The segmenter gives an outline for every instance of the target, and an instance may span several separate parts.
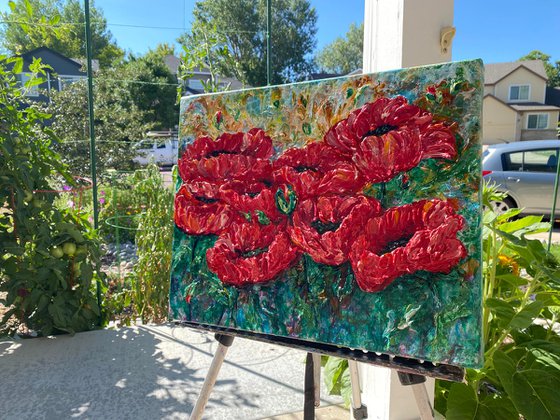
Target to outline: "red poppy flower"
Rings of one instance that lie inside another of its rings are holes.
[[[364,186],[364,180],[355,166],[350,160],[341,156],[336,149],[323,143],[312,143],[301,149],[294,148],[286,150],[274,163],[274,179],[279,184],[291,184],[299,200],[304,200],[308,198],[320,195],[339,194],[350,194],[358,191]]]
[[[239,220],[240,216],[228,205],[215,197],[213,186],[207,183],[198,183],[190,185],[183,185],[179,190],[175,197],[175,203],[174,220],[176,225],[185,232],[192,235],[201,235],[218,234],[233,221]]]
[[[431,123],[421,131],[422,155],[422,159],[432,158],[441,159],[454,159],[457,155],[457,151],[455,138],[451,130],[442,123]]]
[[[266,282],[273,279],[296,262],[300,254],[298,249],[291,242],[283,224],[278,225],[274,224],[263,225],[255,221],[242,223],[233,223],[225,230],[212,248],[208,249],[206,254],[208,267],[212,272],[216,273],[222,282],[228,284],[240,287],[241,286]]]
[[[222,200],[236,210],[242,213],[252,215],[250,216],[265,219],[276,221],[283,217],[276,207],[275,195],[277,188],[273,186],[271,182],[267,180],[250,181],[235,180],[226,183],[220,187],[219,195]]]
[[[464,219],[454,211],[449,203],[437,200],[422,200],[414,203],[390,209],[383,215],[370,220],[365,226],[364,233],[360,235],[353,245],[350,254],[350,259],[359,287],[366,292],[376,292],[383,289],[399,276],[421,270],[448,273],[466,254],[466,249],[456,236],[458,231],[463,227]]]
[[[329,265],[339,265],[348,260],[348,253],[352,244],[369,218],[377,216],[381,213],[381,206],[377,200],[363,196],[344,197],[338,196],[330,196],[307,200],[298,205],[292,216],[292,226],[288,227],[291,239],[299,247],[312,257],[314,261]]]
[[[455,139],[450,129],[440,123],[433,124],[431,114],[407,102],[406,98],[399,96],[394,98],[380,98],[352,112],[347,119],[340,121],[328,131],[324,138],[325,142],[339,150],[343,154],[351,158],[367,180],[371,182],[387,182],[399,173],[407,171],[417,166],[420,160],[428,158],[452,158],[456,156]]]
[[[235,178],[238,174],[252,175],[258,177],[271,172],[271,166],[267,159],[272,156],[272,142],[262,129],[254,128],[247,133],[223,134],[214,140],[209,137],[201,137],[188,146],[178,162],[179,173],[183,182],[198,179],[221,181]]]

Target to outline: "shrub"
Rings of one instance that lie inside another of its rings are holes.
[[[43,335],[65,331],[70,333],[94,328],[99,321],[100,311],[95,296],[95,284],[99,276],[99,242],[85,215],[66,209],[59,209],[53,203],[55,198],[48,180],[57,176],[65,179],[70,184],[74,183],[61,162],[61,158],[50,149],[51,141],[57,141],[53,134],[42,122],[49,116],[40,113],[32,107],[23,108],[24,93],[18,86],[14,75],[22,70],[22,59],[8,59],[0,56],[0,277],[0,292],[3,296],[2,303],[8,309],[1,320],[0,331],[14,334],[20,324]],[[29,68],[33,73],[45,73],[40,61],[36,60]],[[26,88],[42,83],[39,77],[28,82]]]
[[[548,230],[549,224],[540,223],[541,216],[530,216],[514,219],[521,212],[518,208],[499,215],[487,210],[484,216],[483,245],[484,257],[483,315],[485,354],[485,363],[482,369],[467,369],[466,383],[451,383],[443,381],[437,382],[436,409],[445,415],[448,420],[470,418],[475,419],[492,418],[505,419],[522,417],[535,420],[560,418],[560,397],[556,391],[560,386],[560,339],[556,324],[560,316],[560,264],[552,254],[548,252],[539,240],[532,240],[524,237],[528,233]],[[489,200],[499,198],[493,188],[489,188],[484,195],[485,204],[489,207]]]

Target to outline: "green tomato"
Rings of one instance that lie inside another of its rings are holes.
[[[76,251],[76,255],[82,255],[87,253],[87,247],[85,245],[82,245],[78,246]]]
[[[69,256],[73,256],[75,254],[76,250],[76,245],[72,242],[65,242],[63,246],[63,253]]]
[[[33,198],[33,193],[27,190],[24,191],[24,196],[23,201],[27,203],[29,203]]]
[[[56,246],[55,246],[51,248],[50,253],[53,257],[58,258],[56,259],[63,257],[64,253],[64,251],[58,247]]]

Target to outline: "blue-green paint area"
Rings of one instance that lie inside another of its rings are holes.
[[[428,198],[453,199],[466,223],[459,237],[467,249],[468,257],[448,274],[421,272],[400,277],[379,293],[365,293],[357,286],[349,263],[334,267],[318,264],[305,254],[295,265],[269,283],[239,288],[225,285],[206,266],[206,251],[217,241],[215,236],[190,236],[176,228],[174,236],[170,302],[170,317],[175,320],[208,324],[347,347],[468,367],[479,367],[482,363],[480,210],[479,189],[481,178],[480,116],[482,103],[483,70],[481,61],[471,61],[382,73],[365,77],[361,76],[189,98],[181,103],[181,138],[183,147],[199,135],[193,128],[193,118],[207,127],[213,137],[220,134],[211,131],[215,109],[225,109],[238,125],[229,131],[243,131],[257,126],[265,129],[274,140],[277,154],[289,147],[300,147],[313,136],[319,141],[328,127],[326,107],[332,106],[343,119],[351,111],[374,99],[379,92],[389,97],[401,94],[413,102],[426,97],[420,106],[459,125],[457,139],[459,158],[453,162],[426,160],[407,173],[398,176],[383,185],[372,185],[366,192],[379,199],[386,208]],[[443,104],[426,95],[426,87],[442,81],[459,85],[452,104]]]

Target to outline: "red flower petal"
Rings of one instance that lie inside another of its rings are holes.
[[[449,159],[454,159],[457,155],[456,142],[455,137],[450,129],[441,123],[435,123],[429,125],[423,130],[421,135],[422,149],[422,159],[430,158]]]
[[[407,171],[417,166],[420,161],[422,155],[420,137],[417,129],[412,129],[404,130],[399,129],[388,133],[382,136],[370,136],[365,138],[360,145],[358,150],[354,157],[354,162],[366,179],[373,183],[383,182],[387,182],[400,173]]]
[[[226,183],[220,187],[220,196],[223,201],[228,204],[234,209],[240,212],[249,214],[255,217],[256,212],[262,212],[271,220],[278,220],[283,217],[276,207],[275,193],[277,188],[273,187],[269,184],[264,182],[250,182],[237,180]]]
[[[377,215],[381,212],[380,204],[376,200],[362,196],[350,197],[330,196],[332,197],[320,197],[316,199],[309,199],[299,204],[292,216],[292,226],[288,227],[288,231],[293,242],[304,251],[312,257],[314,261],[329,265],[339,265],[347,261],[350,247],[368,219]]]
[[[356,167],[348,160],[342,157],[337,150],[323,143],[312,143],[301,149],[287,149],[274,163],[274,176],[276,184],[291,184],[300,201],[308,198],[320,195],[340,194],[344,195],[357,192],[363,187],[364,181]]]
[[[209,137],[201,137],[188,146],[178,162],[179,173],[184,182],[199,177],[208,177],[231,176],[230,168],[235,167],[241,169],[250,169],[256,160],[269,159],[273,154],[272,141],[262,129],[254,128],[247,133],[223,134],[214,140]],[[228,162],[235,159],[237,162]]]
[[[174,220],[176,225],[187,233],[193,235],[201,235],[218,234],[233,221],[238,220],[240,216],[226,204],[214,198],[203,195],[204,188],[200,188],[194,193],[188,190],[186,186],[182,186],[175,197],[175,203]]]
[[[433,158],[441,158],[450,159],[456,157],[457,153],[454,134],[443,123],[433,123],[431,114],[407,102],[406,98],[399,96],[394,98],[380,98],[350,113],[347,119],[340,121],[327,132],[324,138],[325,142],[335,148],[343,155],[351,157],[365,178],[371,182],[387,182],[399,173],[413,169],[422,159]]]
[[[370,220],[365,227],[365,232],[355,241],[350,253],[350,259],[359,287],[366,292],[375,292],[383,289],[399,276],[421,270],[448,273],[466,254],[466,248],[456,237],[458,231],[463,227],[464,219],[455,213],[451,205],[446,202],[435,200],[428,201],[423,200],[411,204],[393,208],[381,216]]]
[[[283,224],[279,225],[272,224],[264,226],[254,221],[253,222],[239,223],[232,224],[221,236],[212,248],[207,251],[207,263],[210,270],[217,274],[222,282],[228,284],[240,287],[241,286],[266,282],[273,279],[296,262],[300,254],[298,250],[290,241]]]

